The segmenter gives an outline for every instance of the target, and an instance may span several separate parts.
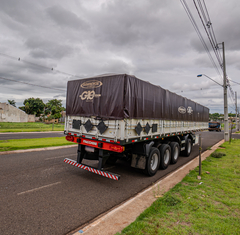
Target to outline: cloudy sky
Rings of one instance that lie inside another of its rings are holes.
[[[197,74],[205,74],[222,84],[222,76],[213,65],[189,19],[180,0],[169,0],[165,1],[155,0],[74,0],[70,1],[58,0],[43,0],[39,1],[27,0],[0,0],[0,102],[5,102],[9,99],[17,101],[17,106],[22,106],[24,99],[32,97],[41,99],[45,102],[53,98],[62,99],[65,107],[65,100],[67,81],[72,79],[88,77],[109,73],[123,73],[132,74],[141,79],[145,80],[193,100],[210,108],[210,113],[217,112],[223,113],[223,88],[205,77],[197,78]],[[240,83],[240,0],[200,0],[202,4],[206,4],[216,39],[218,43],[225,42],[225,47],[227,74],[229,79]],[[215,57],[193,1],[185,0],[214,59]],[[234,112],[234,101],[228,90],[229,112]],[[240,98],[240,85],[230,82],[233,92],[237,92]],[[218,70],[222,73],[217,61]],[[18,83],[11,80],[23,82]]]

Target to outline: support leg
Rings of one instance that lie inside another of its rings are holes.
[[[99,151],[99,159],[98,170],[102,170],[104,165],[105,164],[107,159],[108,159],[109,155],[109,152],[105,151],[101,149]]]
[[[77,157],[77,163],[81,164],[82,161],[85,153],[86,152],[84,146],[79,144],[78,143]]]

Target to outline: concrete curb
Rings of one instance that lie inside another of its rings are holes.
[[[62,146],[50,147],[40,148],[32,149],[18,150],[10,151],[0,152],[0,155],[14,154],[21,153],[31,152],[38,151],[53,150],[66,148],[77,147],[77,145],[66,145]]]
[[[111,235],[121,231],[127,226],[131,223],[135,221],[138,216],[163,194],[169,190],[182,180],[186,175],[190,171],[194,169],[198,166],[199,162],[199,156],[198,156],[192,160],[172,173],[168,175],[163,179],[160,180],[155,184],[124,203],[96,220],[90,224],[86,225],[81,229],[77,232],[74,233],[74,235],[78,235],[83,233],[89,235]],[[203,161],[221,145],[225,141],[223,140],[211,147],[211,149],[204,152],[201,157]]]

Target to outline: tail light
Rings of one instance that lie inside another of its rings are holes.
[[[118,145],[110,145],[109,148],[111,151],[118,152],[122,152],[126,149],[122,146]]]
[[[74,137],[72,136],[67,135],[66,138],[67,141],[74,142]]]

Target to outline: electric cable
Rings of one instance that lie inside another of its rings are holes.
[[[62,89],[50,87],[39,85],[26,82],[20,81],[19,81],[12,79],[1,77],[0,78],[0,79],[14,82],[25,84],[33,86],[35,86],[49,89],[61,91],[67,91]]]
[[[196,22],[193,17],[191,12],[188,7],[187,2],[186,4],[185,0],[180,0],[183,6],[183,7],[187,14],[197,34],[204,48],[208,55],[213,66],[216,70],[218,74],[222,77],[222,75],[221,75],[217,66],[210,52],[204,39],[203,38],[203,37],[196,23]]]
[[[7,57],[7,58],[15,60],[20,61],[27,64],[37,66],[35,67],[39,67],[43,69],[52,71],[65,75],[74,77],[82,79],[84,78],[82,77],[68,73],[52,68],[54,67],[49,67],[35,63],[27,61],[27,60],[22,59],[19,57],[14,57],[10,55],[8,55],[4,53],[1,53],[0,51],[0,55],[3,56]]]

